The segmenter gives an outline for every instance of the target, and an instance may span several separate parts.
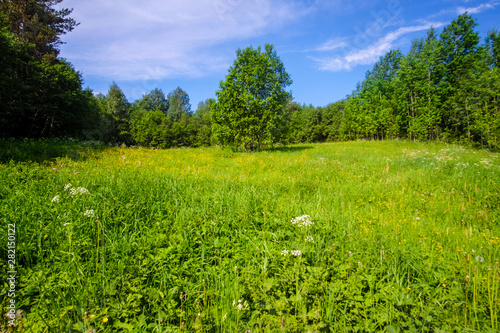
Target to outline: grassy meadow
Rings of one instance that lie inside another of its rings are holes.
[[[0,293],[0,332],[404,332],[499,332],[500,294],[500,154],[437,143],[417,143],[397,141],[372,142],[364,141],[287,146],[255,153],[241,153],[215,148],[161,150],[83,145],[73,142],[1,142],[0,160],[0,212],[2,243],[6,245],[8,224],[16,225],[16,304],[21,311],[14,327],[7,327],[7,247],[2,245],[0,255],[2,289]]]

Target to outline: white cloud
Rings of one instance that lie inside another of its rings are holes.
[[[473,7],[465,7],[461,6],[444,9],[440,11],[439,12],[429,16],[428,19],[433,18],[448,14],[459,15],[463,14],[467,11],[469,15],[473,14],[477,14],[484,11],[492,9],[494,9],[500,2],[496,1],[489,1],[491,2],[481,4],[477,6]],[[470,2],[468,1],[463,1],[466,2]]]
[[[388,33],[374,43],[361,49],[356,49],[351,51],[346,54],[332,57],[317,58],[313,58],[319,65],[319,69],[325,71],[336,71],[349,70],[359,65],[369,65],[375,63],[382,56],[393,48],[400,37],[410,33],[426,30],[432,26],[436,28],[444,24],[438,22],[434,22],[436,23],[404,27],[402,27],[394,31]]]
[[[71,16],[81,23],[74,31],[62,38],[67,44],[62,47],[62,56],[67,58],[86,74],[108,77],[119,80],[150,79],[161,79],[179,76],[199,76],[228,66],[234,57],[234,50],[229,54],[221,54],[218,46],[226,42],[258,36],[281,27],[285,24],[307,13],[308,9],[301,4],[283,0],[278,1],[264,0],[249,1],[237,0],[172,0],[168,1],[156,0],[143,1],[129,0],[85,0],[66,0],[61,6],[75,9]]]
[[[469,8],[463,7],[459,7],[455,9],[456,14],[462,14],[466,12],[468,12],[468,14],[476,14],[488,9],[492,9],[499,3],[486,3],[475,7],[467,7]]]
[[[336,38],[329,40],[313,50],[314,51],[330,51],[347,47],[349,45],[346,38]]]

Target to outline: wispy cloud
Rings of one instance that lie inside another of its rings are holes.
[[[311,58],[318,63],[320,70],[327,71],[336,71],[349,70],[359,65],[367,65],[375,63],[382,56],[389,51],[394,48],[396,43],[401,37],[410,33],[426,30],[432,26],[438,27],[444,24],[439,22],[433,22],[435,23],[414,26],[402,27],[394,31],[388,33],[384,36],[380,38],[374,43],[362,49],[355,49],[347,52],[343,55],[339,55],[331,57]]]
[[[329,40],[319,46],[318,47],[307,51],[330,51],[338,49],[342,49],[348,46],[349,44],[347,38],[335,38],[330,40]]]
[[[481,4],[476,6],[467,7],[461,6],[457,6],[445,9],[438,12],[429,16],[429,19],[434,18],[448,14],[459,15],[463,14],[466,12],[469,14],[477,14],[489,10],[493,9],[500,4],[500,1],[489,1],[491,2]],[[464,2],[469,2],[468,0]]]
[[[63,38],[69,44],[63,48],[64,56],[77,63],[77,67],[87,75],[103,76],[119,80],[161,79],[179,76],[199,76],[228,66],[235,53],[221,54],[218,46],[226,42],[251,38],[275,30],[307,13],[307,9],[301,2],[262,0],[251,1],[235,0],[153,0],[141,2],[133,0],[85,0],[66,0],[62,6],[75,8],[71,16],[81,23],[74,31]]]
[[[499,3],[497,2],[492,2],[488,3],[485,3],[475,7],[458,7],[455,9],[455,13],[460,15],[466,12],[468,12],[468,14],[476,14],[482,12],[486,10],[493,9]]]

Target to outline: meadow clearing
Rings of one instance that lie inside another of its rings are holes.
[[[499,332],[500,303],[500,195],[500,161],[499,154],[447,144],[392,141],[366,141],[296,145],[253,153],[241,153],[215,148],[161,150],[111,147],[75,143],[2,141],[0,172],[0,210],[2,243],[0,259],[2,284],[0,331],[11,332],[302,332]],[[9,329],[4,314],[9,303],[7,276],[7,225],[15,223],[16,306],[26,314]]]

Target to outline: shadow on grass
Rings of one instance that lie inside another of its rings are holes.
[[[73,160],[84,160],[91,157],[95,158],[97,153],[101,152],[106,146],[93,143],[82,143],[57,140],[38,140],[27,139],[23,140],[0,140],[0,163],[19,162],[30,162],[45,163],[54,162],[59,158],[69,158]]]
[[[301,151],[314,148],[311,146],[293,146],[291,147],[285,146],[283,147],[276,147],[265,149],[265,151],[278,152],[294,152]]]

